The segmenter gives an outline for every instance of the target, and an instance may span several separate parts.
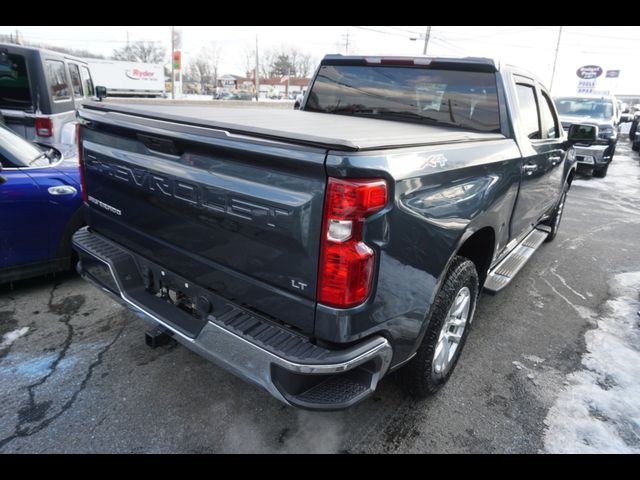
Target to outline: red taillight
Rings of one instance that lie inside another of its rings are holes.
[[[53,136],[53,126],[52,122],[50,118],[43,117],[39,117],[35,119],[35,125],[36,135],[39,137],[49,137]]]
[[[322,236],[317,299],[319,303],[338,308],[349,308],[364,302],[367,298],[370,292],[375,262],[375,252],[363,242],[363,225],[366,217],[384,208],[387,201],[387,183],[381,179],[344,179],[330,178],[327,186]]]
[[[76,141],[79,164],[80,174],[80,178],[83,201],[86,203],[88,202],[87,193],[85,174],[85,169],[83,157],[83,152],[81,140],[81,132],[79,122],[76,125]]]

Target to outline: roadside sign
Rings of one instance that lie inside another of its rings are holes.
[[[602,75],[603,71],[602,67],[594,65],[589,65],[578,68],[576,72],[577,76],[582,79],[588,80],[597,78]]]
[[[174,30],[173,33],[173,48],[176,50],[181,50],[182,48],[182,31],[180,30]]]
[[[592,94],[596,85],[596,79],[591,79],[593,80],[581,80],[578,82],[577,93],[580,94]]]

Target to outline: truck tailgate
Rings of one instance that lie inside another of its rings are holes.
[[[81,115],[86,119],[81,135],[88,200],[88,223],[91,229],[179,275],[240,305],[277,319],[308,333],[313,331],[319,245],[326,178],[324,164],[326,153],[323,149],[226,134],[214,130],[185,126],[181,129],[160,129],[130,116],[124,121],[110,121],[108,115]]]

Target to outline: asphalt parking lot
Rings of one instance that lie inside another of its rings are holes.
[[[554,242],[543,246],[506,290],[495,296],[482,295],[470,337],[452,380],[436,397],[418,402],[403,395],[391,377],[383,380],[376,395],[349,411],[323,414],[294,410],[211,364],[185,348],[175,345],[152,350],[145,346],[143,335],[148,325],[73,274],[0,286],[0,337],[12,331],[17,338],[0,349],[0,453],[53,452],[421,452],[510,452],[533,453],[544,451],[545,418],[570,373],[579,367],[585,347],[584,333],[592,327],[608,296],[611,277],[619,272],[640,271],[640,158],[622,138],[606,179],[579,177],[570,192],[560,233]]]

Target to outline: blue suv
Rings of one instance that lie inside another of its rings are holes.
[[[73,233],[83,225],[82,199],[79,164],[75,146],[48,145],[43,147],[27,141],[0,123],[0,284],[38,275],[70,269],[74,265],[70,239]]]

